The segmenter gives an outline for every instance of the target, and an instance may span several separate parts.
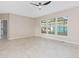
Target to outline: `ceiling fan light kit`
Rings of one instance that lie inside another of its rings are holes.
[[[41,6],[37,7],[39,8],[39,10],[43,7]]]

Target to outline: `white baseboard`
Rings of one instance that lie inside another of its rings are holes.
[[[75,42],[70,41],[72,42],[66,40],[62,40],[58,39],[60,40],[48,37],[38,36],[36,37],[46,38],[44,39],[49,39],[57,41],[64,42],[69,44],[78,45],[79,47],[79,43]]]
[[[18,39],[28,38],[35,37],[39,37],[49,39],[58,41],[67,43],[77,45],[79,45],[79,43],[70,41],[64,40],[62,40],[58,39],[60,40],[53,38],[42,36],[35,36],[29,35],[31,36],[24,36],[12,37],[7,40],[11,40]]]
[[[18,36],[14,37],[16,36],[10,37],[7,39],[10,40],[21,39],[25,38],[34,37],[31,35],[27,36],[29,35],[20,35]]]

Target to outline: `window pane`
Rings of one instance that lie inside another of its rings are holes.
[[[57,19],[57,31],[58,35],[62,35],[67,36],[67,19],[68,21],[67,17],[60,17],[58,18]]]
[[[55,34],[55,23],[56,19],[54,18],[49,20],[48,21],[48,34]]]
[[[46,20],[41,20],[41,33],[46,33]]]

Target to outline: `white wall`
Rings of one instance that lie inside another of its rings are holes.
[[[3,14],[5,15],[0,15],[0,18],[4,19],[8,19],[9,23],[8,21],[8,39],[11,39],[9,40],[14,39],[21,38],[34,36],[38,36],[46,38],[48,38],[56,40],[63,41],[76,44],[79,44],[79,26],[78,28],[79,22],[79,7],[74,7],[76,8],[73,8],[66,10],[54,13],[44,16],[37,18],[30,18],[25,16],[21,16],[13,14],[8,14],[10,15],[6,14],[8,15]],[[40,28],[41,30],[40,23],[41,18],[42,19],[46,19],[46,20],[54,17],[58,17],[59,16],[68,16],[69,17],[68,24],[68,36],[66,37],[62,37],[58,36],[60,37],[54,35],[42,34],[41,35]]]
[[[36,19],[36,25],[35,36],[40,36],[41,37],[53,39],[61,41],[69,42],[70,43],[79,44],[79,26],[78,28],[79,24],[79,7],[74,7],[76,8],[73,8],[66,10],[58,12],[48,15],[40,17]],[[60,37],[53,35],[44,34],[40,33],[40,28],[41,30],[40,24],[40,20],[43,19],[49,19],[54,17],[58,17],[59,16],[68,16],[69,17],[68,22],[68,36],[66,37],[62,37],[64,36]]]
[[[9,40],[14,39],[20,38],[29,37],[33,36],[34,32],[33,33],[34,29],[34,20],[31,19],[31,18],[23,16],[15,15],[16,14],[11,14],[10,13],[9,18],[8,22],[9,20],[8,27],[8,39],[11,39]]]

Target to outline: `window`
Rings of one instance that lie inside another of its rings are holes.
[[[56,35],[67,36],[68,28],[67,24],[68,26],[68,17],[67,16],[63,16],[61,17],[53,18],[46,20],[41,20],[41,33],[44,33]]]
[[[47,33],[46,28],[46,20],[42,20],[41,23],[41,33]]]
[[[49,20],[48,21],[48,34],[55,34],[55,25],[56,19],[54,18]]]
[[[67,17],[60,17],[58,18],[57,19],[57,33],[58,35],[62,35],[67,36],[67,19],[68,21]]]

